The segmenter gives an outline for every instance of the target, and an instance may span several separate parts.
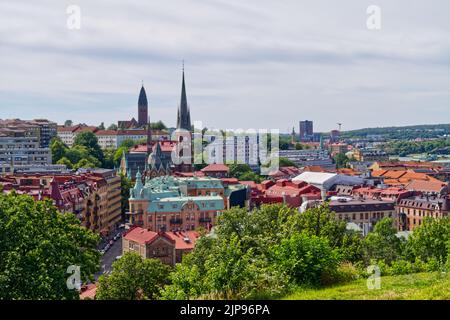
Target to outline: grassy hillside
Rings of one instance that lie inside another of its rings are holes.
[[[397,276],[387,276],[381,278],[381,288],[378,290],[368,290],[366,279],[362,279],[346,284],[318,290],[308,289],[301,289],[294,293],[283,298],[289,300],[388,300],[411,299],[425,300],[438,299],[450,299],[450,275],[442,273],[420,273],[416,274]]]

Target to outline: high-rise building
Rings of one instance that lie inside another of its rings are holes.
[[[314,132],[313,131],[313,121],[305,120],[304,121],[300,121],[299,130],[300,128],[300,140],[303,141],[308,141],[312,140]]]

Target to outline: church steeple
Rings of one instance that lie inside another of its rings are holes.
[[[184,63],[183,62],[182,83],[181,97],[180,104],[178,109],[177,122],[177,129],[184,129],[189,131],[191,130],[190,111],[187,102],[187,100],[185,84]]]
[[[148,121],[148,103],[146,94],[144,86],[142,85],[139,96],[138,103],[138,124],[139,126],[143,126],[147,125]]]

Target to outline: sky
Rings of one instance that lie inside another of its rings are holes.
[[[298,120],[313,120],[315,131],[328,132],[342,123],[342,130],[399,125],[450,123],[450,2],[446,0],[421,1],[417,0],[313,0],[140,0],[42,0],[36,1],[14,0],[0,0],[0,118],[45,118],[62,123],[66,120],[97,125],[103,122],[107,125],[137,116],[137,101],[142,80],[146,89],[151,121],[161,120],[169,126],[175,126],[177,110],[180,100],[182,60],[185,60],[186,84],[192,121],[200,121],[209,128],[232,129],[278,129],[283,132],[298,131]],[[367,7],[377,5],[381,10],[381,30],[367,29]],[[81,11],[79,29],[68,29],[68,5],[78,5]]]

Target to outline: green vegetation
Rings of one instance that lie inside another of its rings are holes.
[[[230,176],[238,179],[242,181],[254,181],[258,183],[262,181],[262,177],[257,174],[251,169],[249,165],[245,164],[230,164],[229,166],[230,172]]]
[[[26,195],[18,195],[13,192],[7,195],[0,193],[0,300],[33,299],[79,299],[79,292],[68,288],[66,282],[72,273],[67,273],[69,266],[80,266],[80,281],[93,280],[93,274],[99,269],[100,255],[96,248],[99,241],[99,237],[86,228],[82,227],[74,214],[62,214],[57,211],[50,200],[36,201],[31,197]]]
[[[437,140],[417,142],[413,141],[401,141],[391,142],[384,146],[384,150],[389,154],[393,155],[406,156],[412,154],[420,154],[424,153],[437,154],[450,154],[450,139],[437,139]]]
[[[297,167],[297,165],[295,163],[288,159],[283,157],[279,157],[279,167]]]
[[[289,300],[402,300],[406,299],[415,300],[435,300],[439,299],[446,300],[450,299],[450,275],[438,272],[432,273],[420,273],[396,276],[381,276],[380,289],[369,290],[367,286],[367,279],[361,279],[345,284],[333,286],[328,288],[318,289],[301,288],[283,298]]]
[[[113,263],[111,275],[106,276],[102,275],[99,279],[99,284],[96,296],[97,299],[104,300],[154,300],[160,297],[160,291],[163,287],[168,282],[168,278],[170,267],[164,264],[157,259],[144,259],[136,253],[125,253],[123,257]]]
[[[64,164],[70,169],[106,167],[111,165],[111,159],[105,157],[105,154],[100,147],[96,136],[91,132],[82,132],[76,136],[73,147],[69,148],[57,137],[53,138],[50,144],[50,149],[52,154],[53,162],[59,164]],[[109,155],[112,153],[108,152],[106,153]]]
[[[345,154],[341,153],[334,155],[333,161],[336,165],[336,167],[337,169],[346,168],[348,167],[348,164],[350,160]]]
[[[372,128],[368,128],[349,131],[342,132],[341,135],[342,138],[365,138],[369,135],[381,135],[387,139],[391,139],[410,140],[418,138],[437,138],[450,134],[450,124],[439,124],[435,125],[417,125],[413,126],[393,127]]]

